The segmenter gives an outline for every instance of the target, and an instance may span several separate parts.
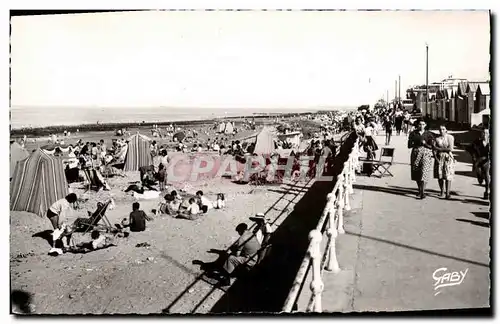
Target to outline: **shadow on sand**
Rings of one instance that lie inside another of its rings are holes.
[[[314,183],[300,201],[295,205],[294,209],[274,233],[272,239],[272,248],[269,253],[258,266],[251,269],[249,275],[238,279],[212,308],[210,313],[265,312],[280,312],[287,297],[299,267],[306,252],[309,243],[308,234],[316,226],[326,202],[326,196],[333,188],[336,183],[319,181]],[[351,134],[335,159],[332,175],[339,174],[356,138],[356,134]]]
[[[45,230],[40,232],[39,232],[32,235],[33,238],[41,238],[47,241],[51,248],[53,244],[53,238],[52,236],[53,230]]]

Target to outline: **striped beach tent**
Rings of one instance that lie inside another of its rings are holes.
[[[28,157],[29,155],[28,151],[23,148],[20,144],[15,141],[12,141],[10,147],[10,177],[11,179],[14,173],[15,167],[18,161],[22,160]]]
[[[40,216],[44,216],[49,207],[56,201],[65,197],[68,193],[68,186],[64,171],[62,160],[44,153],[41,149],[38,149],[27,158],[18,162],[15,169],[11,184],[10,209],[14,211],[26,211],[34,213]]]
[[[129,138],[128,148],[125,159],[124,171],[138,171],[140,167],[152,165],[152,159],[150,147],[149,138],[145,136],[138,133]]]

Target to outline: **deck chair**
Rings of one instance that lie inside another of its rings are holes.
[[[84,235],[90,231],[90,230],[95,229],[103,228],[107,231],[112,231],[113,227],[105,214],[108,208],[112,201],[110,198],[109,200],[104,203],[98,203],[98,207],[94,213],[88,218],[79,218],[75,221],[74,226],[77,232],[83,232]],[[100,225],[101,219],[104,225]]]
[[[373,168],[373,174],[378,171],[380,177],[387,175],[393,177],[394,175],[390,172],[390,168],[393,164],[394,154],[395,150],[394,148],[382,147],[379,160],[374,160],[360,159],[363,163],[367,163],[372,164]]]
[[[87,168],[83,170],[88,184],[86,188],[86,192],[92,189],[96,190],[94,191],[99,191],[100,189],[104,187],[104,185],[98,176],[96,170],[92,168],[92,169]]]

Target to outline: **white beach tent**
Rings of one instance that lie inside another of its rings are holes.
[[[255,143],[255,147],[253,153],[260,155],[269,155],[274,152],[276,152],[275,143],[275,136],[272,127],[266,126],[261,131],[256,133],[239,139],[240,142],[250,142]]]
[[[225,126],[224,133],[227,134],[232,134],[234,133],[234,129],[232,124],[230,123],[232,122],[227,122]]]

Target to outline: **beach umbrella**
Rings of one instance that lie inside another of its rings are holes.
[[[184,132],[179,132],[175,134],[174,133],[173,140],[177,139],[178,142],[182,142],[182,141],[186,136]]]

